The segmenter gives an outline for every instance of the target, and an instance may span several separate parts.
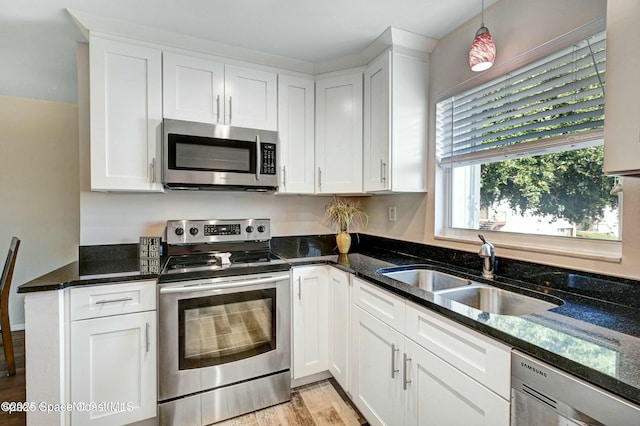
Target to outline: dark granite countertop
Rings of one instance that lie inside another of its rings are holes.
[[[156,280],[159,274],[146,272],[145,268],[141,267],[136,244],[127,244],[125,245],[116,245],[94,246],[80,251],[80,259],[70,263],[44,275],[18,286],[18,293],[25,293],[54,290],[60,290],[70,286],[102,284],[141,280]]]
[[[293,266],[300,266],[321,263],[334,265],[417,304],[438,312],[451,319],[467,326],[556,367],[640,405],[640,313],[640,309],[576,294],[568,289],[563,290],[499,276],[494,280],[483,280],[479,271],[453,266],[429,259],[376,249],[345,255],[337,255],[324,252],[304,256],[289,247],[283,247],[279,254],[289,259]],[[445,307],[435,302],[433,293],[421,289],[384,276],[377,272],[380,268],[427,263],[433,269],[513,291],[531,295],[534,290],[539,298],[554,296],[563,300],[565,304],[551,310],[523,316],[512,316],[492,314],[454,303]],[[608,280],[607,285],[616,285]]]
[[[335,241],[332,236],[314,237],[281,237],[272,239],[272,249],[294,266],[329,264],[338,267],[396,294],[489,336],[640,405],[640,283],[622,279],[612,281],[606,277],[500,259],[495,281],[480,278],[481,264],[477,255],[392,240],[363,236],[363,240],[353,246],[354,254],[335,255]],[[377,272],[381,268],[413,264],[429,264],[434,269],[521,293],[535,291],[542,298],[554,296],[563,300],[565,304],[551,310],[524,316],[510,316],[487,313],[458,304],[445,307],[435,301],[432,293],[383,276]],[[131,246],[124,251],[102,256],[95,253],[20,286],[17,292],[24,293],[48,290],[57,290],[76,285],[89,285],[136,280],[157,279],[157,274],[141,273],[136,252]]]

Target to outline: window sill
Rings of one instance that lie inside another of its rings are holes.
[[[441,235],[435,235],[433,239],[444,241],[479,244],[478,234],[483,233],[488,241],[496,247],[515,251],[567,257],[611,263],[621,263],[622,257],[622,245],[620,241],[581,239],[570,237],[558,237],[524,234],[449,228],[444,230]]]

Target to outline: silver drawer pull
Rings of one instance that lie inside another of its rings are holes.
[[[396,367],[396,353],[397,351],[399,355],[399,348],[395,348],[395,344],[392,344],[391,349],[392,353],[391,360],[391,379],[395,378],[395,374],[400,371]]]
[[[148,322],[146,323],[145,334],[146,347],[146,351],[148,354],[150,347],[150,337],[149,335],[150,325]]]
[[[404,353],[403,356],[404,357],[403,362],[403,370],[404,368],[403,375],[403,390],[407,390],[408,386],[411,382],[412,381],[407,379],[408,373],[407,371],[408,369],[407,363],[412,359],[408,357],[406,353]]]
[[[100,304],[117,303],[131,301],[134,299],[132,297],[128,297],[126,298],[117,299],[109,300],[104,300],[96,301],[95,304]]]

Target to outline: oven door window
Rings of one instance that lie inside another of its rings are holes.
[[[179,300],[178,304],[179,324],[179,369],[184,370],[218,365],[253,357],[276,349],[276,289],[266,289]]]
[[[168,139],[168,168],[174,170],[188,170],[243,173],[256,174],[256,142],[181,135],[169,134]]]

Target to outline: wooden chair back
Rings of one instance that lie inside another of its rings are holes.
[[[13,237],[10,246],[0,281],[0,325],[2,333],[2,341],[5,355],[5,359],[7,366],[8,375],[15,375],[15,362],[11,332],[9,314],[9,297],[11,286],[18,250],[20,245],[20,241],[17,237]]]

